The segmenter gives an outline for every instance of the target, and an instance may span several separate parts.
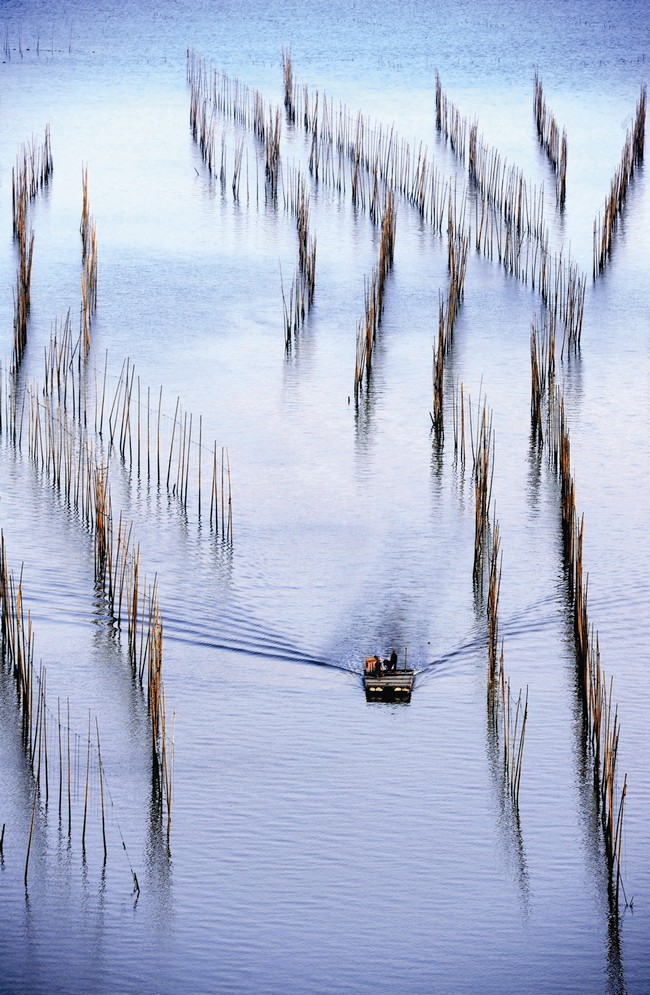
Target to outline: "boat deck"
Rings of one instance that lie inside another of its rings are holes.
[[[385,672],[382,672],[379,676],[369,672],[364,673],[364,686],[367,701],[399,701],[406,702],[410,701],[416,671],[408,669]]]

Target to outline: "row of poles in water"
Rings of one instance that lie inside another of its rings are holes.
[[[471,189],[475,193],[473,225],[465,204],[459,204],[457,188],[428,161],[426,147],[413,150],[392,129],[373,127],[360,113],[355,118],[346,107],[295,83],[290,52],[283,52],[284,99],[287,121],[295,127],[301,121],[310,140],[309,169],[313,179],[344,192],[349,184],[353,203],[367,210],[379,225],[385,213],[387,191],[397,194],[414,206],[441,234],[451,201],[456,214],[466,219],[466,232],[478,252],[498,260],[507,270],[539,291],[545,304],[551,299],[562,312],[567,340],[579,344],[586,279],[574,262],[550,253],[548,230],[544,220],[544,190],[526,182],[521,170],[507,162],[478,135],[478,121],[468,122],[448,98],[436,73],[436,127],[462,163],[467,162],[469,184],[461,199],[466,200]],[[188,78],[192,89],[191,118],[194,122],[201,92],[211,108],[209,120],[213,131],[216,112],[228,115],[232,121],[259,132],[260,106],[265,106],[260,94],[208,66],[204,59],[188,49]],[[594,251],[594,278],[603,268],[610,253],[616,218],[620,213],[634,165],[642,160],[644,143],[646,88],[643,84],[623,158],[628,167],[617,172],[606,205],[604,226],[596,219],[594,228],[605,233],[599,252]],[[566,200],[567,138],[547,104],[539,74],[535,73],[533,106],[539,142],[545,150],[556,177],[556,203],[563,210]],[[278,128],[273,131],[278,148]]]
[[[32,809],[25,857],[24,882],[27,888],[30,855],[37,816],[56,804],[57,793],[59,827],[63,832],[67,820],[67,835],[70,842],[73,837],[73,812],[77,812],[83,797],[83,816],[78,812],[81,827],[80,840],[84,861],[87,853],[87,834],[90,814],[100,806],[104,864],[108,857],[106,804],[114,806],[102,757],[98,716],[93,723],[89,712],[87,738],[73,726],[70,695],[63,701],[57,696],[55,713],[51,708],[48,697],[48,669],[42,663],[37,667],[35,661],[35,637],[30,610],[25,608],[23,568],[18,579],[9,566],[4,534],[0,532],[0,654],[3,671],[14,683],[22,733],[22,744],[32,781]],[[162,630],[159,617],[143,619],[141,637],[147,641],[148,671],[146,682],[141,668],[138,682],[146,689],[152,744],[152,800],[162,815],[164,805],[166,811],[168,842],[170,833],[173,789],[174,719],[170,737],[166,727],[164,692],[161,679],[162,649]],[[83,782],[82,752],[86,752],[85,787],[79,787]],[[2,823],[0,856],[3,852],[6,825]],[[123,850],[129,854],[115,812]],[[135,891],[139,891],[137,875],[131,866]],[[155,596],[152,602],[152,614],[158,608]],[[134,679],[139,676],[134,666]]]
[[[102,371],[90,364],[91,322],[97,307],[98,265],[96,225],[90,211],[87,165],[82,167],[81,249],[81,299],[78,335],[73,332],[70,309],[64,319],[55,319],[44,355],[44,382],[27,381],[21,370],[27,344],[34,237],[29,210],[31,202],[50,184],[54,170],[49,125],[42,145],[33,140],[22,145],[12,174],[13,232],[18,254],[18,270],[14,300],[14,343],[11,367],[0,371],[0,435],[16,453],[26,451],[35,470],[77,515],[81,525],[94,536],[95,596],[100,600],[107,630],[118,637],[125,631],[127,654],[135,683],[144,690],[152,747],[152,797],[162,818],[165,813],[169,844],[173,789],[174,717],[169,732],[162,675],[163,629],[157,577],[149,584],[140,567],[140,552],[131,521],[113,511],[109,479],[110,464],[114,460],[176,498],[184,514],[193,506],[200,521],[209,514],[210,531],[230,546],[233,534],[230,458],[226,448],[204,447],[201,417],[193,438],[192,414],[183,411],[177,398],[173,419],[162,409],[162,387],[155,404],[147,387],[146,400],[133,364],[125,360],[118,378],[108,374],[108,353]],[[59,817],[61,822],[67,778],[68,834],[71,838],[76,765],[70,762],[70,738],[78,754],[83,735],[71,728],[69,696],[66,700],[67,714],[62,721],[60,698],[55,719],[47,698],[47,667],[35,667],[31,613],[25,613],[22,569],[19,581],[10,573],[3,535],[0,546],[0,598],[3,666],[15,681],[25,750],[34,779],[34,798],[25,865],[25,885],[35,823],[39,810],[50,806],[50,779],[58,755]],[[94,732],[89,715],[86,776],[81,844],[85,856],[88,812],[93,806],[93,784],[100,794],[104,857],[106,861],[105,791],[109,795],[96,718]],[[0,854],[4,849],[6,824],[1,825]],[[132,868],[135,891],[140,888]]]
[[[478,253],[497,260],[510,273],[539,292],[544,304],[552,304],[562,317],[566,344],[579,346],[582,325],[586,279],[575,262],[551,251],[544,215],[544,191],[527,182],[521,170],[509,163],[478,134],[478,122],[464,119],[446,95],[436,72],[435,104],[437,128],[461,163],[467,165],[468,182],[460,195],[456,183],[443,177],[421,144],[416,153],[394,130],[371,125],[360,113],[355,118],[345,106],[295,83],[290,52],[283,51],[284,102],[286,118],[292,128],[302,124],[310,143],[309,170],[313,181],[330,185],[344,194],[349,186],[354,205],[366,211],[382,229],[388,212],[395,212],[398,196],[417,209],[439,234],[449,227],[449,213],[453,213],[455,230],[462,218],[462,232]],[[214,162],[214,130],[218,114],[244,129],[251,129],[266,145],[272,132],[274,170],[279,166],[278,110],[269,104],[268,117],[274,128],[263,128],[265,102],[260,94],[210,66],[201,56],[188,49],[187,74],[191,92],[190,115],[192,129],[208,164]],[[533,106],[538,137],[556,176],[556,203],[563,210],[566,201],[567,137],[548,107],[539,75],[535,73]],[[315,278],[315,238],[313,255],[300,250],[300,263],[288,302],[282,289],[286,343],[297,332],[313,302]],[[614,181],[605,214],[608,219],[606,251],[594,256],[594,276],[603,269],[610,252],[616,217],[622,207],[627,185]],[[291,177],[291,167],[286,167],[287,180],[275,174],[271,189],[276,197],[280,184],[285,186],[285,206],[305,218],[305,179]],[[643,156],[646,89],[643,85],[626,148],[634,150],[631,161],[638,164]],[[366,314],[358,326],[358,346],[355,364],[355,392],[359,390],[359,354],[369,357],[372,350],[362,346],[372,314],[372,295],[365,292]],[[304,225],[298,220],[299,239],[304,240]],[[301,191],[299,209],[292,191]],[[301,263],[308,258],[311,262],[308,271]],[[632,170],[622,171],[629,181]]]

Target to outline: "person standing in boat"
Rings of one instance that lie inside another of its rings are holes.
[[[378,678],[381,676],[382,668],[381,660],[379,655],[375,655],[375,674]]]
[[[398,657],[396,652],[393,647],[389,661],[389,669],[394,672],[397,668]]]

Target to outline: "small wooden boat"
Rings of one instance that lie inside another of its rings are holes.
[[[365,657],[364,686],[367,701],[410,702],[415,676],[415,671],[410,669],[388,669],[379,660],[379,666],[376,656]]]

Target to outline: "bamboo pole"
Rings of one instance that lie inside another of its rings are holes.
[[[98,760],[99,778],[100,788],[101,806],[102,824],[102,830],[104,854],[104,864],[106,863],[107,855],[107,849],[105,825],[105,818],[104,795],[103,786],[102,767],[100,741],[98,722],[97,716],[96,718],[96,728],[97,738]]]
[[[88,744],[87,753],[86,776],[85,787],[84,810],[82,836],[82,849],[85,855],[85,838],[87,818],[88,797],[89,791],[90,758],[90,727],[91,719],[89,710],[88,729]]]

